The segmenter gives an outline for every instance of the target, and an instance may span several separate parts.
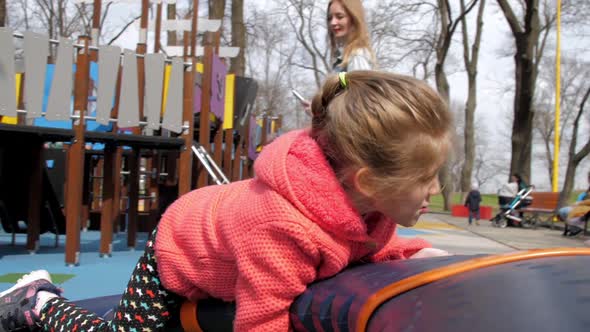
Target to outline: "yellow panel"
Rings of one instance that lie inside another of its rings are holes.
[[[234,106],[235,80],[235,74],[228,74],[226,77],[226,82],[225,101],[224,116],[223,129],[232,129],[233,127]]]
[[[172,66],[170,65],[166,65],[165,67],[164,80],[164,88],[162,102],[162,114],[166,113],[165,112],[167,98],[169,85],[170,78]]]
[[[22,75],[22,73],[17,73],[15,76],[16,96],[16,102],[18,103],[20,95],[20,90]],[[17,117],[8,117],[4,116],[3,118],[2,116],[0,123],[11,124],[17,124]]]
[[[202,63],[197,63],[197,72],[202,74],[204,71],[204,67]]]

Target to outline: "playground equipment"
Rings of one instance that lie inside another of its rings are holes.
[[[486,256],[452,256],[394,261],[376,264],[369,264],[352,267],[329,279],[312,284],[293,304],[289,310],[294,331],[457,331],[565,331],[580,332],[588,330],[587,309],[590,293],[590,248],[555,248]],[[232,331],[235,304],[209,299],[196,304],[188,302],[183,305],[180,320],[171,320],[166,331]],[[111,317],[120,297],[117,295],[78,301],[81,306],[107,318]]]
[[[112,232],[117,230],[122,211],[127,221],[128,247],[134,247],[138,225],[140,200],[151,219],[157,219],[163,208],[161,201],[172,201],[173,197],[161,197],[160,193],[166,192],[175,197],[194,188],[215,183],[220,184],[250,176],[251,160],[245,150],[249,145],[250,117],[257,89],[256,82],[227,73],[227,67],[216,54],[211,35],[206,37],[201,64],[185,50],[184,58],[167,58],[160,54],[145,54],[145,43],[135,52],[111,46],[93,46],[88,37],[81,37],[77,43],[67,39],[50,40],[45,36],[30,32],[19,34],[3,27],[0,31],[0,72],[0,136],[4,138],[0,150],[14,145],[25,151],[32,151],[32,157],[26,160],[32,167],[22,167],[19,172],[31,180],[20,184],[27,195],[24,217],[18,219],[26,221],[27,249],[34,253],[38,248],[39,234],[48,230],[41,218],[43,202],[43,175],[46,170],[43,155],[54,148],[46,148],[46,143],[59,146],[67,154],[63,183],[54,185],[54,191],[63,192],[64,199],[57,198],[60,205],[51,207],[51,213],[63,210],[66,222],[66,264],[79,264],[80,229],[85,227],[90,214],[99,212],[101,236],[100,256],[111,255]],[[20,73],[14,56],[21,39],[24,52],[24,70]],[[15,222],[3,217],[6,231],[25,230],[12,227]],[[3,163],[24,161],[22,157],[1,159]],[[141,197],[139,192],[140,178],[145,189]],[[62,232],[63,227],[51,226],[51,230]],[[126,198],[127,204],[120,205],[121,198]],[[192,163],[195,156],[200,163]],[[124,163],[126,172],[120,173]]]

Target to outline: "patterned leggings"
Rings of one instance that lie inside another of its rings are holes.
[[[167,291],[162,287],[157,269],[157,264],[153,247],[157,228],[148,240],[144,254],[139,259],[118,307],[115,311],[113,320],[107,322],[97,315],[75,305],[60,297],[52,299],[42,308],[40,318],[44,331],[59,332],[67,331],[71,332],[84,331],[149,332],[163,330],[170,317],[178,317],[181,303],[183,299],[178,295]]]

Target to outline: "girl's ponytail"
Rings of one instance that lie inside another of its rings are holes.
[[[328,106],[333,99],[341,92],[345,89],[342,85],[338,76],[334,75],[327,78],[320,93],[316,94],[312,100],[311,106],[312,118],[312,136],[319,131],[325,126],[328,115]]]

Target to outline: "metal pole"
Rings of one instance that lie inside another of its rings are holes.
[[[556,71],[555,104],[555,113],[554,146],[553,170],[552,185],[552,192],[558,192],[559,165],[560,143],[560,96],[561,82],[560,73],[561,51],[561,0],[556,1],[557,10],[556,33],[557,33],[556,40],[556,59],[555,61]]]

